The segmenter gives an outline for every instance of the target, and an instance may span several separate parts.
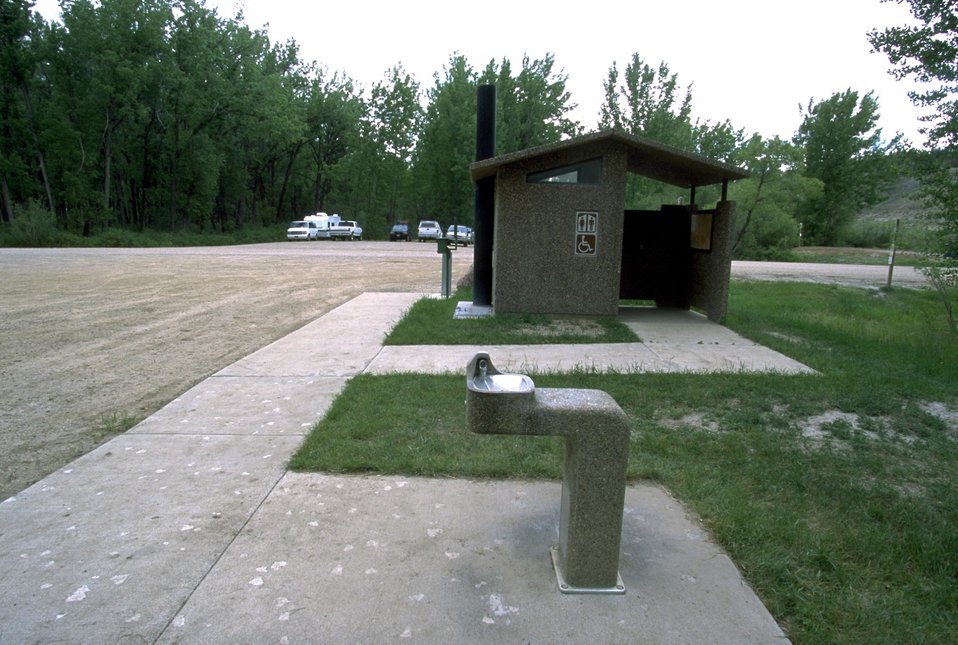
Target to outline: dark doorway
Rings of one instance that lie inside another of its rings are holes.
[[[660,211],[625,211],[621,269],[620,299],[653,300],[657,306],[688,309],[690,305],[690,248],[691,210],[685,206],[663,206]]]

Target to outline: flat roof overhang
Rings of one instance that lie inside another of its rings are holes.
[[[470,165],[470,175],[473,182],[495,175],[500,167],[516,163],[544,155],[565,152],[576,148],[598,143],[617,143],[626,146],[629,172],[676,186],[686,188],[712,185],[749,177],[750,173],[742,168],[716,161],[702,155],[686,152],[659,142],[614,130],[608,130],[584,135],[552,144],[540,146],[479,161]]]

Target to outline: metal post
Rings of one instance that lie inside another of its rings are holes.
[[[452,263],[452,251],[448,239],[439,239],[437,242],[437,252],[442,255],[441,284],[441,296],[446,299],[452,295],[451,285]]]
[[[896,222],[895,232],[893,237],[891,249],[888,261],[888,272],[886,288],[891,290],[892,283],[892,279],[896,254],[897,237],[898,237],[900,225],[900,217]]]

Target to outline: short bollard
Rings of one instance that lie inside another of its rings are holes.
[[[552,435],[565,437],[565,460],[560,509],[559,544],[551,549],[560,592],[567,593],[624,594],[626,589],[618,572],[629,442],[629,429],[626,415],[610,395],[598,390],[554,388],[536,389],[531,378],[518,374],[504,374],[497,371],[486,352],[474,355],[467,368],[466,424],[471,432],[486,434]]]
[[[446,299],[452,295],[451,281],[452,269],[452,253],[454,246],[450,246],[449,240],[444,238],[437,239],[437,253],[442,254],[441,281],[441,296]]]

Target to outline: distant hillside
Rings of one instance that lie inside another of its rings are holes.
[[[902,177],[888,191],[886,199],[880,203],[866,209],[859,215],[860,219],[879,221],[886,221],[898,219],[907,220],[914,219],[920,216],[925,210],[917,199],[916,194],[920,186],[920,182],[914,178]]]

